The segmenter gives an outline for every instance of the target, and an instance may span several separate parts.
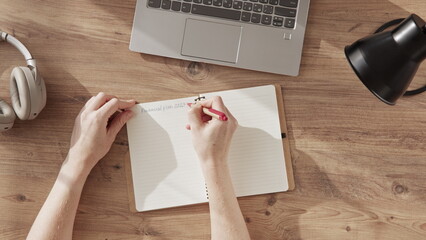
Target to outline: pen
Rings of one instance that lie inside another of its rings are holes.
[[[222,112],[214,109],[212,108],[204,108],[203,106],[203,112],[207,115],[223,121],[227,121],[228,119],[225,113]],[[190,108],[192,105],[192,103],[187,103],[187,104]]]

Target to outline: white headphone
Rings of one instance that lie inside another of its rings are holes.
[[[5,41],[9,43],[19,50],[24,56],[27,63],[27,67],[15,67],[11,73],[10,82],[10,94],[12,103],[12,107],[6,103],[3,99],[0,99],[0,132],[12,128],[16,116],[22,120],[32,120],[39,114],[46,104],[46,90],[44,80],[38,72],[36,66],[36,61],[28,50],[20,41],[6,33],[0,31],[1,36],[0,41]]]

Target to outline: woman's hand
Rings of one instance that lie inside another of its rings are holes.
[[[96,96],[92,97],[85,105],[80,112],[76,119],[71,139],[69,154],[65,163],[72,163],[82,169],[88,169],[89,172],[96,164],[100,159],[104,157],[109,150],[118,133],[125,124],[133,115],[132,111],[126,110],[135,105],[135,100],[130,100],[126,101],[120,100],[113,96],[105,94],[101,92]]]
[[[227,156],[233,135],[238,125],[237,121],[227,109],[224,104],[221,97],[215,97],[192,105],[188,113],[189,125],[187,125],[187,129],[191,130],[193,145],[203,165],[212,165],[226,163]],[[225,121],[214,119],[203,113],[202,107],[207,108],[213,108],[226,114],[229,120]]]

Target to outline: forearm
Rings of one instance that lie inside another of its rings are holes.
[[[226,163],[221,164],[207,165],[202,166],[209,194],[209,204],[211,220],[211,235],[213,240],[218,239],[222,240],[229,239],[236,239],[241,240],[250,239],[247,227],[246,225],[236,198],[231,179],[229,169]]]
[[[49,195],[39,213],[27,237],[27,240],[71,240],[74,221],[78,205],[83,187],[88,174],[82,167],[72,166],[67,159],[61,168],[56,181]]]

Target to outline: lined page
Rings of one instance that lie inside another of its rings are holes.
[[[193,101],[195,97],[165,101],[139,104],[133,109],[136,114],[127,124],[134,191],[137,211],[144,211],[186,205],[207,202],[204,181],[197,157],[191,141],[190,131],[185,130],[188,108],[185,104]],[[275,85],[257,87],[211,93],[203,95],[209,98],[216,95],[222,96],[225,104],[238,121],[239,125],[232,141],[228,160],[234,187],[237,196],[245,196],[284,191],[288,190],[288,186],[279,117]]]
[[[145,211],[199,203],[207,201],[204,179],[191,140],[190,131],[186,130],[185,126],[187,122],[187,113],[188,107],[186,103],[193,102],[195,97],[172,100],[138,104],[132,109],[136,114],[127,124],[132,174],[136,208],[137,211]]]
[[[270,85],[258,87],[204,94],[208,98],[215,96],[221,96],[225,104],[229,110],[238,121],[239,125],[234,135],[231,146],[228,161],[235,190],[237,196],[245,196],[284,191],[288,191],[288,184],[281,133],[275,86]]]

